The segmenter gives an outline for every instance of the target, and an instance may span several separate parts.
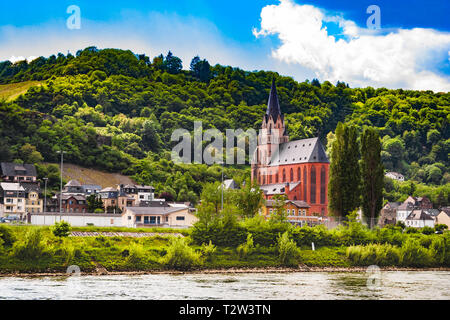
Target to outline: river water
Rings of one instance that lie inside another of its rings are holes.
[[[0,277],[0,300],[7,299],[68,299],[72,300],[123,299],[147,300],[154,299],[224,299],[231,300],[240,299],[245,300],[284,299],[289,300],[318,299],[407,299],[450,300],[450,271],[382,271],[378,273],[350,272],[304,272],[282,273],[190,274],[171,275],[167,274],[131,275],[122,275],[20,278],[21,277]]]

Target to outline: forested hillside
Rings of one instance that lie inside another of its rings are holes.
[[[138,183],[154,184],[158,192],[165,192],[178,200],[196,200],[204,182],[219,179],[221,172],[220,166],[180,166],[171,164],[169,152],[173,145],[170,141],[171,132],[178,127],[193,130],[194,120],[203,120],[203,129],[216,128],[224,132],[226,128],[258,129],[265,110],[272,77],[276,80],[282,111],[285,115],[290,139],[297,139],[319,136],[326,145],[339,121],[353,123],[361,130],[364,125],[377,127],[383,140],[383,162],[387,170],[401,172],[408,179],[428,185],[444,185],[450,183],[449,163],[450,141],[450,93],[434,93],[430,91],[390,90],[383,88],[351,88],[342,81],[335,84],[315,80],[300,82],[273,72],[259,71],[251,72],[223,65],[210,66],[208,62],[197,57],[191,61],[191,71],[182,70],[181,60],[169,52],[166,56],[160,55],[153,59],[127,51],[112,49],[98,50],[93,46],[77,52],[75,56],[59,54],[48,58],[41,57],[29,63],[25,61],[12,64],[8,61],[0,63],[0,84],[9,84],[27,81],[36,81],[41,85],[32,87],[24,94],[12,101],[0,101],[0,161],[11,161],[17,159],[27,162],[58,162],[58,149],[67,150],[65,161],[85,166],[131,175]],[[225,175],[242,179],[249,172],[244,168],[228,167]],[[445,197],[448,204],[448,190]]]

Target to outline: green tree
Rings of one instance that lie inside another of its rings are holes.
[[[263,193],[256,181],[252,183],[248,179],[243,187],[235,191],[234,192],[234,202],[236,206],[241,212],[243,217],[252,217],[256,215],[261,207],[263,203]]]
[[[375,224],[375,219],[377,218],[382,207],[383,197],[384,169],[381,160],[381,142],[377,129],[370,127],[365,127],[361,137],[361,175],[362,181],[361,196],[362,194],[361,202],[363,215],[370,221],[369,226],[372,228]]]
[[[359,156],[360,153],[357,138],[357,132],[355,127],[339,123],[336,129],[335,138],[332,145],[328,192],[329,206],[330,211],[334,216],[345,217],[358,207],[360,203],[360,183]]]

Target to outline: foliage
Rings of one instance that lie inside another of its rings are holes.
[[[4,225],[0,225],[0,238],[3,242],[3,245],[6,246],[12,246],[16,240],[16,238],[12,231],[10,227]]]
[[[369,222],[371,229],[376,223],[376,218],[378,218],[379,213],[382,208],[383,202],[384,170],[381,161],[381,144],[378,132],[375,128],[365,127],[361,137],[361,174],[362,182],[361,195],[362,197],[361,202],[362,212],[364,216]]]
[[[167,267],[172,269],[183,270],[188,270],[200,266],[201,262],[200,257],[201,254],[196,252],[190,247],[188,245],[185,238],[172,237],[169,244],[166,255],[162,259],[162,264]]]
[[[359,155],[360,153],[357,138],[357,132],[356,127],[339,123],[336,129],[335,136],[332,146],[328,188],[329,210],[332,215],[340,217],[346,217],[352,211],[358,207],[360,202],[360,184]]]
[[[289,236],[288,232],[286,232],[284,233],[278,237],[277,243],[277,247],[279,256],[279,261],[282,265],[287,266],[297,266],[298,250],[296,244],[293,240],[289,238]]]
[[[202,244],[201,249],[201,253],[203,258],[207,261],[212,261],[213,259],[214,254],[217,250],[217,248],[216,246],[212,244],[211,239],[208,244],[204,243]]]
[[[254,249],[254,246],[253,237],[251,233],[248,233],[247,236],[246,242],[241,244],[237,247],[237,252],[239,257],[241,258],[245,258],[250,254],[251,254]]]
[[[70,225],[68,222],[62,221],[60,222],[55,222],[55,224],[52,229],[52,233],[57,237],[68,237],[70,233]]]
[[[29,260],[27,261],[39,259],[45,251],[45,246],[43,242],[43,238],[42,233],[40,229],[30,229],[27,233],[24,238],[19,241],[15,242],[13,248],[13,255],[23,260]]]

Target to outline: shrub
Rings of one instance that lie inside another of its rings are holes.
[[[3,245],[6,246],[12,246],[16,240],[16,238],[13,233],[10,227],[6,226],[0,225],[0,239],[4,240],[3,241]]]
[[[443,231],[449,228],[448,227],[446,224],[436,224],[434,228],[436,232],[437,231]]]
[[[439,237],[434,237],[430,246],[430,253],[434,260],[435,264],[440,265],[444,263],[447,252],[446,251],[446,243],[445,238]]]
[[[426,226],[422,228],[421,231],[423,234],[427,235],[434,234],[435,230],[434,228],[427,226]]]
[[[167,250],[167,254],[163,257],[161,261],[163,265],[167,267],[172,269],[183,270],[188,270],[194,267],[201,265],[200,260],[200,253],[195,252],[192,248],[188,246],[185,238],[176,237],[172,237],[170,240],[169,246]]]
[[[419,230],[413,227],[406,227],[408,228],[404,229],[404,232],[408,234],[414,233],[418,233],[419,231]]]
[[[396,247],[389,244],[371,244],[364,246],[351,246],[347,248],[346,255],[349,260],[355,265],[367,266],[372,265],[388,266],[389,265],[398,265],[400,261],[401,257],[400,250]]]
[[[432,259],[427,249],[422,247],[417,239],[408,238],[401,248],[401,264],[405,266],[419,267],[428,266],[432,263]]]
[[[297,246],[295,242],[289,238],[288,232],[286,232],[282,235],[278,237],[277,245],[279,262],[283,265],[286,266],[296,266],[297,262],[298,252]]]
[[[70,233],[70,225],[68,222],[62,221],[60,222],[55,222],[55,224],[52,229],[53,234],[57,237],[68,237]]]
[[[133,265],[137,266],[141,263],[142,263],[145,256],[145,251],[142,245],[138,243],[132,243],[127,251],[128,251],[127,259],[127,263]],[[122,257],[124,254],[125,249],[123,252],[122,250]]]
[[[213,256],[217,249],[215,245],[214,246],[210,240],[209,244],[202,243],[201,252],[203,258],[207,261],[212,261]]]
[[[20,259],[25,260],[39,259],[45,251],[45,247],[43,243],[43,239],[40,228],[39,230],[34,228],[29,230],[25,236],[24,240],[15,243],[13,249],[13,254]]]
[[[334,233],[330,232],[326,227],[322,225],[312,227],[306,226],[299,228],[294,228],[291,232],[292,236],[294,240],[298,246],[306,246],[310,247],[312,242],[317,246],[333,246],[339,244],[339,240]]]
[[[405,223],[402,221],[397,221],[396,226],[402,228],[400,229],[405,229],[406,227]]]
[[[237,251],[239,258],[243,258],[247,257],[247,255],[251,254],[255,247],[254,246],[253,238],[251,233],[250,232],[247,236],[247,238],[246,242],[241,244],[237,247]]]

